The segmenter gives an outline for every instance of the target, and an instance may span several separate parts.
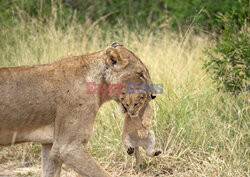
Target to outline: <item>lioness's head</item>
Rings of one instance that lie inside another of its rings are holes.
[[[126,86],[127,83],[146,84],[152,84],[152,82],[147,68],[146,67],[138,57],[132,52],[126,48],[122,45],[116,42],[115,42],[105,50],[107,56],[106,61],[108,68],[106,72],[105,79],[108,84],[121,84],[125,86]],[[153,93],[149,93],[153,100],[155,97]],[[119,96],[113,94],[113,98],[114,96],[116,101],[118,97]]]
[[[123,113],[128,113],[130,117],[138,117],[140,111],[151,99],[148,94],[122,94],[119,96],[120,104],[120,108]]]

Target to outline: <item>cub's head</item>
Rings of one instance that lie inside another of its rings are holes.
[[[144,106],[145,105],[151,100],[150,96],[147,94],[121,94],[119,98],[120,102],[120,108],[123,113],[128,113],[130,117],[138,117],[140,111]]]
[[[105,50],[106,56],[106,60],[107,68],[105,77],[105,81],[109,84],[121,84],[125,86],[126,86],[127,83],[146,84],[152,84],[152,83],[148,70],[144,64],[142,62],[135,54],[126,48],[121,44],[115,42]],[[114,94],[113,96],[112,94],[113,99],[117,101],[118,99],[118,95]],[[155,98],[154,93],[150,94],[152,97],[152,99]]]

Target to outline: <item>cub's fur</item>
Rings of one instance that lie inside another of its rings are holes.
[[[128,154],[131,155],[135,152],[136,162],[136,170],[139,170],[140,166],[140,161],[141,161],[139,153],[139,146],[145,147],[146,149],[146,154],[151,157],[156,156],[158,156],[161,152],[162,151],[157,151],[154,149],[155,143],[155,137],[154,133],[150,128],[152,117],[152,113],[151,108],[149,104],[149,100],[148,95],[140,94],[131,94],[125,95],[125,94],[120,97],[123,110],[122,109],[123,113],[126,113],[124,121],[124,123],[122,135],[122,141],[124,146],[127,151]]]

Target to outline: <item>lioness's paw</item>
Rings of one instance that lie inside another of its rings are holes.
[[[131,155],[133,154],[135,149],[133,147],[129,147],[127,150],[127,152],[130,156]]]
[[[140,165],[136,165],[138,166],[134,166],[136,167],[134,168],[136,172],[139,172],[141,169]]]
[[[157,156],[161,154],[163,152],[160,150],[156,151],[155,150],[154,156]]]

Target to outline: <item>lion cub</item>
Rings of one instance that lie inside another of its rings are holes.
[[[161,154],[160,150],[156,151],[154,148],[155,144],[155,137],[154,132],[150,128],[152,116],[151,108],[149,104],[149,99],[146,94],[128,94],[126,95],[122,95],[120,100],[121,102],[122,113],[126,113],[124,121],[122,136],[122,140],[123,144],[129,155],[131,155],[135,152],[136,161],[136,165],[135,169],[139,171],[141,161],[139,153],[139,146],[146,147],[146,154],[151,157]]]

